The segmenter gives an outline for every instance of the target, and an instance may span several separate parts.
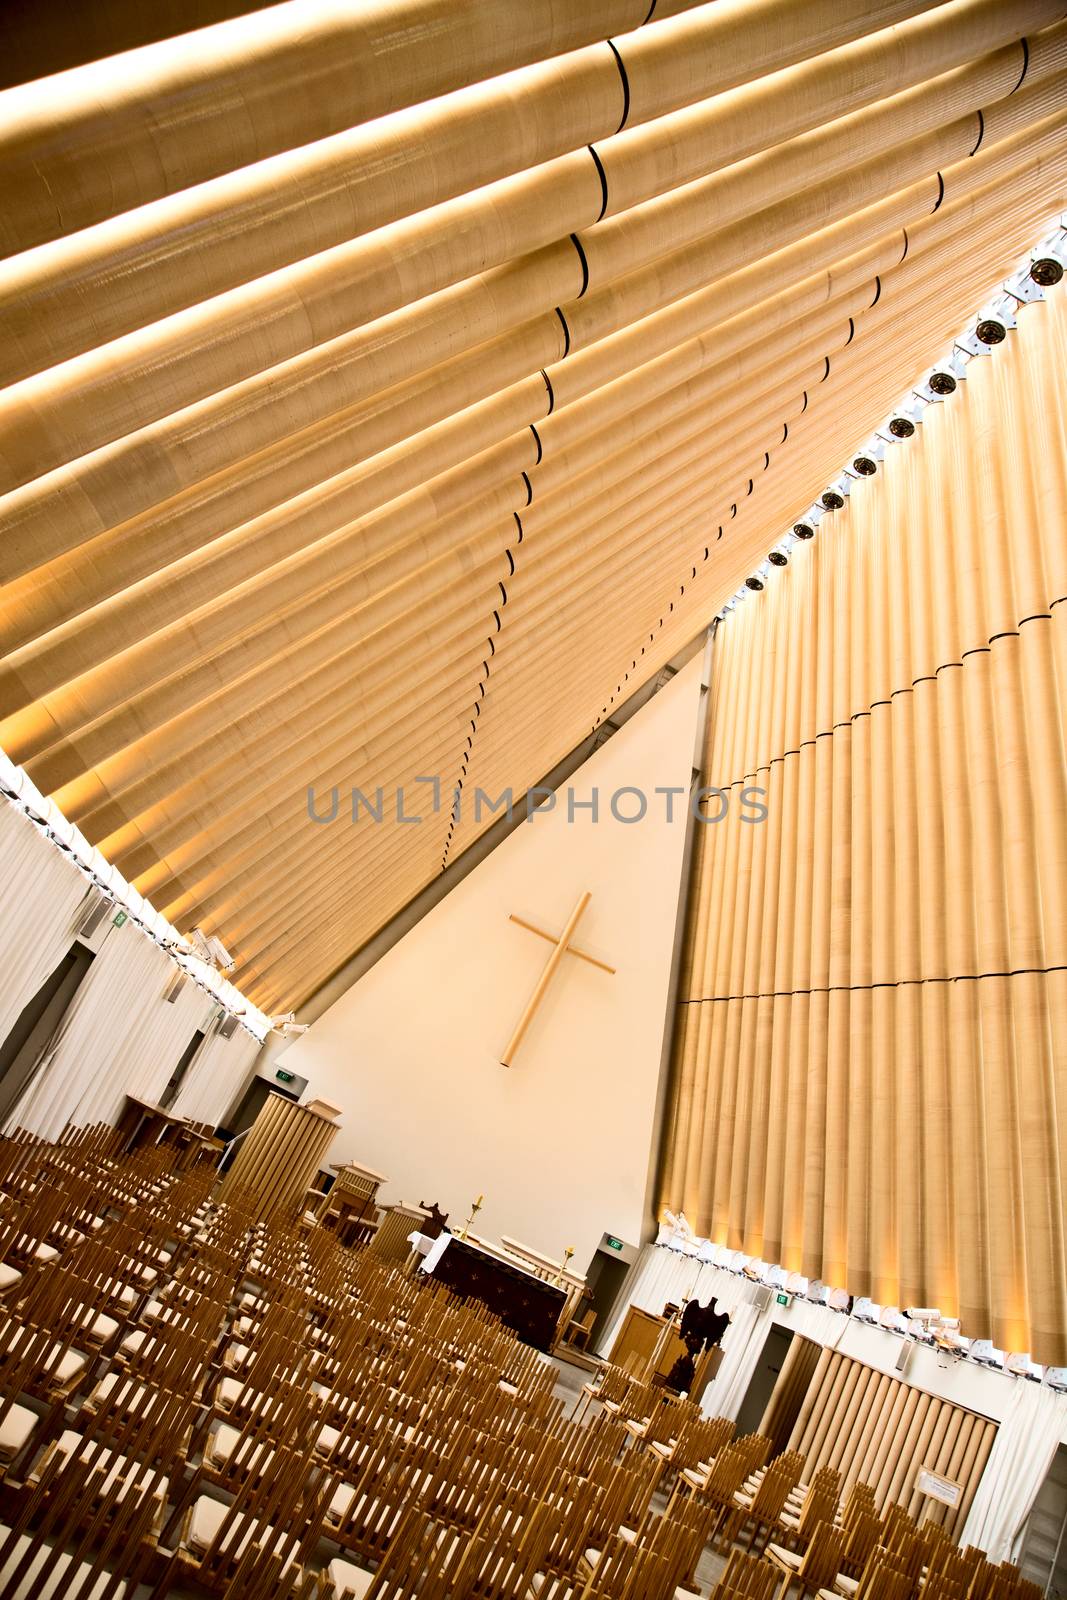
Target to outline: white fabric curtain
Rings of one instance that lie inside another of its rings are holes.
[[[56,1138],[68,1123],[117,1122],[128,1093],[149,1101],[158,1099],[186,1045],[213,1002],[195,985],[188,985],[173,1003],[164,1002],[163,995],[176,970],[163,950],[131,923],[111,929],[64,1017],[45,1050],[27,1090],[11,1112],[7,1127],[21,1127],[46,1138]]]
[[[759,1313],[750,1298],[751,1286],[737,1276],[700,1261],[690,1251],[654,1246],[646,1248],[631,1272],[620,1298],[621,1309],[608,1327],[598,1348],[609,1350],[630,1304],[659,1315],[665,1303],[695,1298],[705,1306],[713,1295],[732,1322],[723,1339],[724,1360],[718,1374],[705,1392],[702,1408],[706,1415],[735,1417],[741,1406],[773,1320],[771,1308]]]
[[[4,907],[0,927],[0,1041],[5,1039],[22,1010],[70,948],[76,910],[88,891],[87,881],[29,818],[7,799],[0,801],[0,906]]]
[[[192,1062],[171,1109],[176,1114],[196,1122],[218,1124],[241,1088],[251,1065],[262,1046],[241,1027],[228,1041],[214,1032],[205,1039]]]
[[[659,1315],[665,1303],[690,1297],[703,1269],[693,1256],[680,1251],[653,1246],[644,1248],[628,1275],[618,1300],[616,1312],[597,1341],[597,1349],[602,1355],[611,1349],[630,1304]]]
[[[1001,1424],[959,1542],[981,1547],[993,1562],[1016,1559],[1027,1520],[1061,1439],[1067,1434],[1067,1397],[1025,1380],[1016,1381],[1013,1410]]]
[[[749,1300],[750,1286],[734,1274],[698,1261],[699,1244],[671,1247],[659,1244],[645,1247],[626,1280],[617,1311],[599,1343],[601,1354],[610,1349],[630,1304],[658,1315],[666,1304],[695,1296],[705,1305],[713,1294],[732,1320],[723,1341],[724,1358],[720,1371],[705,1393],[702,1408],[706,1415],[737,1417],[777,1310],[773,1301],[761,1314]],[[994,1562],[1016,1558],[1026,1523],[1061,1439],[1067,1440],[1067,1396],[1019,1378],[1012,1386],[1010,1409],[1003,1419],[959,1542],[981,1546]],[[827,1348],[838,1348],[853,1325],[847,1315],[795,1299],[786,1319],[791,1330]]]
[[[705,1390],[701,1405],[704,1415],[736,1418],[743,1402],[764,1345],[770,1325],[766,1312],[760,1313],[752,1303],[742,1301],[731,1313],[731,1325],[723,1339],[724,1358],[718,1374]]]

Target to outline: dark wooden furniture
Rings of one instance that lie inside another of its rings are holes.
[[[540,1279],[512,1262],[492,1254],[471,1242],[453,1236],[434,1269],[433,1276],[459,1297],[479,1300],[526,1343],[546,1353],[551,1349],[567,1296],[564,1289]]]
[[[126,1104],[118,1125],[119,1137],[119,1149],[122,1154],[129,1154],[144,1146],[157,1143],[175,1126],[184,1126],[184,1119],[173,1115],[164,1107],[127,1095]]]

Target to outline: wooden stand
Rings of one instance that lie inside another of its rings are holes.
[[[402,1264],[407,1263],[413,1252],[409,1239],[410,1234],[420,1232],[429,1214],[423,1209],[398,1203],[386,1211],[368,1247],[369,1253],[382,1259]]]
[[[279,1216],[292,1220],[303,1211],[308,1190],[338,1129],[336,1122],[307,1106],[299,1105],[281,1095],[271,1093],[247,1135],[219,1190],[222,1200],[243,1189],[252,1193],[254,1214],[257,1221]]]
[[[349,1245],[366,1242],[372,1235],[377,1224],[377,1209],[376,1198],[381,1185],[388,1181],[385,1176],[354,1161],[335,1166],[336,1178],[319,1213],[320,1222],[335,1229],[342,1244]]]
[[[126,1104],[118,1125],[121,1152],[128,1154],[142,1147],[160,1142],[172,1127],[184,1125],[184,1119],[173,1115],[161,1106],[127,1095]]]

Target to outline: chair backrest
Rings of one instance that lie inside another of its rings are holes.
[[[801,1509],[797,1531],[799,1538],[803,1540],[811,1537],[816,1526],[822,1523],[832,1523],[836,1516],[838,1500],[837,1488],[831,1480],[817,1476],[810,1485]]]
[[[912,1581],[909,1575],[881,1561],[873,1566],[867,1586],[864,1592],[864,1600],[907,1600],[912,1590]]]
[[[823,1588],[832,1589],[841,1565],[841,1559],[846,1536],[843,1530],[829,1522],[819,1522],[813,1529],[810,1540],[797,1572],[803,1590],[816,1591]]]
[[[608,1542],[597,1564],[592,1580],[581,1592],[582,1600],[658,1600],[665,1600],[673,1591],[670,1581],[670,1569],[664,1556],[650,1547],[628,1542],[617,1536]]]
[[[737,1548],[732,1548],[718,1583],[711,1591],[710,1600],[728,1600],[734,1596],[743,1596],[745,1600],[768,1600],[779,1584],[779,1576],[774,1566],[760,1557]]]
[[[847,1535],[842,1564],[844,1570],[852,1575],[856,1575],[862,1571],[871,1553],[878,1544],[881,1527],[880,1518],[872,1510],[856,1509],[847,1523],[843,1517],[841,1525]]]
[[[754,1521],[774,1522],[783,1510],[789,1495],[799,1478],[800,1467],[792,1459],[780,1458],[767,1468],[753,1498],[748,1514]]]
[[[841,1524],[846,1527],[851,1527],[853,1521],[860,1513],[877,1516],[877,1503],[873,1487],[866,1483],[857,1481],[850,1488],[842,1503],[841,1510]]]
[[[703,1493],[712,1502],[725,1505],[732,1498],[752,1469],[750,1454],[739,1442],[722,1449],[716,1459]]]

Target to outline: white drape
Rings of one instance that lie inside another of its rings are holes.
[[[659,1315],[666,1303],[696,1297],[705,1305],[712,1294],[732,1319],[723,1341],[724,1358],[720,1371],[705,1393],[702,1408],[705,1414],[737,1417],[777,1310],[774,1301],[761,1313],[750,1300],[751,1286],[738,1276],[697,1260],[698,1244],[674,1248],[658,1244],[644,1247],[624,1285],[617,1309],[597,1347],[603,1353],[610,1350],[630,1304]],[[993,1410],[1002,1414],[997,1436],[959,1542],[980,1547],[996,1562],[1016,1556],[1025,1524],[1061,1439],[1067,1439],[1067,1396],[1019,1378],[1010,1389],[1010,1408],[1004,1416],[1002,1403]],[[840,1347],[853,1325],[846,1315],[796,1299],[783,1319],[792,1330],[827,1348]]]
[[[1022,1379],[1016,1383],[1013,1410],[1000,1426],[959,1542],[980,1546],[993,1561],[1013,1560],[1017,1554],[1025,1524],[1061,1440],[1067,1432],[1067,1397]]]
[[[22,1010],[70,948],[75,914],[88,889],[87,882],[35,824],[7,799],[0,800],[0,907],[4,908],[0,925],[0,1042],[5,1038]]]
[[[705,1306],[713,1295],[732,1321],[723,1339],[724,1358],[719,1373],[705,1392],[702,1408],[706,1415],[737,1417],[774,1317],[769,1310],[759,1312],[751,1300],[751,1286],[735,1275],[699,1261],[693,1254],[661,1247],[645,1248],[630,1274],[620,1298],[621,1308],[607,1329],[599,1347],[609,1350],[630,1304],[659,1315],[666,1303],[695,1298]]]
[[[240,1027],[229,1041],[214,1033],[204,1040],[192,1063],[171,1109],[176,1114],[196,1122],[209,1123],[213,1126],[219,1122],[241,1088],[252,1062],[261,1048],[259,1042]]]
[[[194,985],[188,985],[173,1003],[164,1002],[163,995],[176,970],[164,951],[131,923],[111,929],[64,1017],[45,1050],[27,1090],[12,1111],[7,1127],[21,1127],[48,1139],[57,1137],[68,1122],[80,1125],[102,1121],[115,1123],[122,1112],[127,1092],[148,1101],[157,1100],[196,1027],[203,1024],[213,1001]]]

